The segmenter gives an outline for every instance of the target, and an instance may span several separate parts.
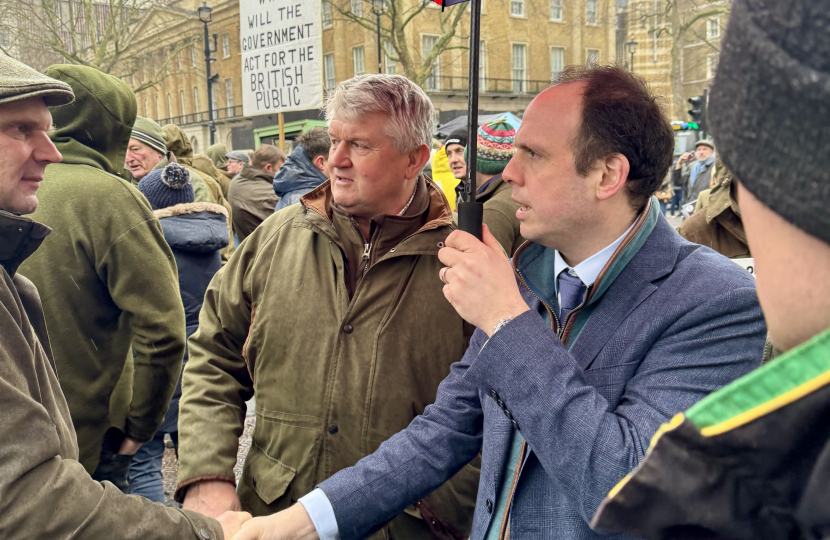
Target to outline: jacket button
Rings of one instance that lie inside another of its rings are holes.
[[[338,426],[335,424],[331,424],[328,428],[328,433],[332,435],[336,434],[339,430]]]
[[[498,395],[496,391],[495,390],[491,390],[490,393],[491,397],[495,400],[498,400]]]
[[[493,503],[491,499],[487,499],[485,505],[486,503],[486,508],[488,513],[492,513],[493,509]]]
[[[200,531],[200,535],[203,539],[208,540],[211,538],[210,532],[207,529],[203,528]]]
[[[346,324],[343,328],[344,333],[349,334],[351,334],[353,331],[353,326],[349,324]]]

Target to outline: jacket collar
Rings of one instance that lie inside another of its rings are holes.
[[[562,334],[563,339],[579,359],[580,366],[585,369],[628,314],[658,288],[653,283],[670,273],[673,269],[683,241],[659,213],[657,202],[653,197],[636,221],[634,226],[606,265],[591,288],[582,313],[577,317],[571,317]],[[550,308],[555,309],[554,281],[541,274],[547,267],[553,273],[553,251],[531,242],[525,242],[513,257],[513,264],[519,279],[527,287],[522,287],[522,293],[531,308],[540,308],[540,299],[544,299]],[[590,340],[576,340],[583,331],[592,336]],[[601,311],[602,316],[592,316]],[[543,264],[549,258],[550,265]]]
[[[274,174],[264,170],[254,167],[249,164],[244,164],[239,174],[240,178],[249,180],[262,181],[270,184],[273,182]]]
[[[436,253],[443,246],[443,242],[434,242],[430,240],[424,243],[414,241],[425,232],[438,229],[442,227],[452,227],[452,213],[448,202],[442,191],[428,178],[422,175],[421,180],[425,182],[429,195],[429,207],[424,225],[414,233],[402,241],[399,248],[395,248],[393,255],[427,254]],[[328,180],[321,185],[300,198],[301,206],[300,213],[304,213],[305,217],[294,226],[312,225],[336,241],[340,240],[339,236],[332,223],[332,200],[330,181]]]
[[[47,226],[24,217],[5,211],[0,209],[0,264],[12,278],[23,261],[36,251],[46,237],[52,230]]]

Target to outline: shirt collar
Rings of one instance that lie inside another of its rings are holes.
[[[562,271],[567,270],[571,275],[575,275],[580,278],[586,287],[590,287],[595,281],[614,253],[635,225],[636,221],[617,239],[607,247],[571,268],[564,260],[558,250],[555,251],[554,268],[555,275],[558,277]],[[557,293],[558,291],[558,278],[557,280]]]

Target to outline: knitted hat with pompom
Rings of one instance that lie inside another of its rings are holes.
[[[493,175],[500,174],[505,168],[515,153],[514,141],[516,133],[516,127],[511,125],[507,118],[503,117],[479,127],[477,134],[477,171],[483,174]],[[465,161],[468,153],[465,149]]]
[[[192,203],[195,197],[189,171],[175,163],[171,163],[162,169],[153,170],[139,182],[138,188],[150,203],[154,211],[179,204]]]

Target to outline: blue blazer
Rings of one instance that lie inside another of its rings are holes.
[[[405,430],[390,438],[374,453],[319,485],[332,504],[342,540],[365,537],[405,508],[438,487],[482,451],[481,474],[471,540],[483,539],[489,528],[499,488],[511,472],[504,470],[514,424],[529,445],[510,515],[510,540],[551,540],[601,538],[587,525],[608,491],[639,463],[659,426],[710,393],[760,365],[766,331],[751,275],[713,250],[684,241],[661,216],[644,243],[605,292],[569,352],[538,312],[539,302],[526,288],[521,291],[532,310],[516,318],[487,341],[486,334],[476,330],[468,350],[439,387],[435,402]]]

